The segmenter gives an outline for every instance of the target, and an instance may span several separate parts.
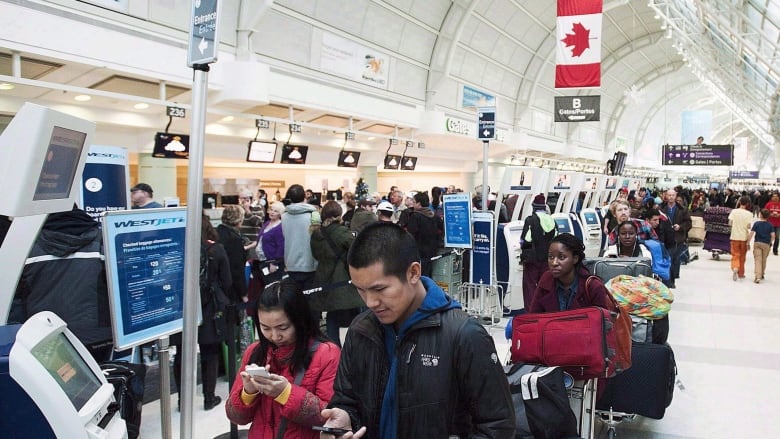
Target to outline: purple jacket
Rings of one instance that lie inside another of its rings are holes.
[[[261,243],[263,252],[265,255],[267,260],[278,260],[282,261],[284,258],[284,238],[281,223],[267,231],[268,221],[263,226],[258,235],[258,241],[262,236],[262,241]]]

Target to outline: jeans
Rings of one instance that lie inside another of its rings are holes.
[[[673,283],[677,279],[678,279],[680,274],[681,258],[682,253],[686,247],[684,243],[676,243],[674,247],[670,251],[670,255],[672,259],[672,263],[670,269],[670,279]]]
[[[775,239],[772,248],[774,254],[778,254],[778,245],[780,241],[780,226],[775,226],[774,229],[775,235]]]

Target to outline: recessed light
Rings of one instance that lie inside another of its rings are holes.
[[[75,100],[81,102],[85,102],[91,100],[91,96],[87,95],[78,95],[74,97]]]
[[[15,86],[14,84],[6,83],[0,83],[0,90],[11,90],[15,88]]]
[[[226,116],[221,119],[221,122],[232,122],[234,120],[234,116]]]
[[[138,110],[143,110],[149,108],[149,104],[148,104],[144,102],[139,102],[134,105],[134,108]]]

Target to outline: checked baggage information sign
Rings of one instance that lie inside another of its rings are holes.
[[[734,145],[668,145],[663,145],[662,152],[662,165],[711,166],[733,166],[734,149]]]

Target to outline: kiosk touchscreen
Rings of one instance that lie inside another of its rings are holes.
[[[53,313],[45,311],[33,316],[22,325],[11,325],[0,327],[0,389],[4,403],[0,403],[0,430],[5,438],[51,438],[96,439],[127,438],[126,426],[118,411],[108,414],[108,405],[113,401],[114,386],[108,383],[98,365],[83,345],[67,328],[65,323]]]
[[[580,220],[583,230],[583,242],[586,248],[585,251],[587,257],[599,257],[603,246],[603,232],[600,218],[595,208],[586,208],[581,210],[579,214]]]

